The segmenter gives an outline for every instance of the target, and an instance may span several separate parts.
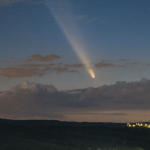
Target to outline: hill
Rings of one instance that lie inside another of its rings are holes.
[[[0,122],[4,123],[13,124],[11,125],[26,126],[30,127],[35,126],[52,126],[50,125],[59,126],[86,126],[99,127],[103,127],[118,128],[122,128],[127,126],[127,124],[125,123],[109,123],[97,122],[99,123],[95,122],[68,122],[64,121],[52,120],[14,120],[4,119],[0,119]]]
[[[29,121],[21,120],[18,121],[14,120],[10,120],[0,119],[0,150],[96,150],[99,148],[101,150],[150,150],[150,129],[146,128],[128,128],[127,126],[123,127],[119,126],[120,127],[115,127],[115,124],[109,123],[114,126],[108,127],[108,122],[104,127],[105,123],[70,123],[57,121],[35,120],[27,120]]]

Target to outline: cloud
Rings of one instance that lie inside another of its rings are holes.
[[[94,67],[99,68],[112,67],[114,67],[114,64],[110,63],[107,63],[103,61],[94,65],[96,66]]]
[[[54,65],[48,64],[30,64],[32,65],[28,64],[24,64],[26,65],[22,65],[25,67],[17,68],[13,67],[7,68],[3,68],[1,69],[2,71],[1,75],[9,78],[18,78],[29,77],[38,76],[40,77],[44,75],[49,72],[50,73],[55,72],[59,74],[62,73],[77,72],[79,71],[75,70],[74,70],[63,67],[51,67]]]
[[[120,67],[127,67],[136,66],[141,64],[143,63],[137,62],[128,62],[126,63],[122,64],[124,65],[117,65]]]
[[[99,63],[95,64],[95,67],[98,68],[113,67],[122,67],[126,68],[129,67],[144,66],[150,66],[149,63],[145,63],[134,61],[133,62],[126,59],[119,59],[119,62],[117,63],[111,63],[107,62],[104,60]]]
[[[40,77],[45,75],[49,73],[59,73],[57,74],[66,73],[75,73],[79,72],[80,68],[83,68],[84,66],[83,64],[77,63],[73,64],[65,63],[49,63],[56,59],[60,59],[61,58],[57,55],[53,54],[45,56],[43,56],[39,54],[36,54],[31,56],[28,59],[24,60],[25,61],[19,59],[13,58],[11,58],[11,62],[12,62],[10,67],[3,67],[1,62],[0,71],[1,69],[1,73],[0,75],[10,78],[18,78],[38,76]],[[144,66],[150,66],[150,64],[148,63],[143,63],[135,61],[132,62],[128,60],[124,59],[120,59],[118,62],[118,64],[116,63],[112,63],[105,60],[103,60],[100,62],[95,64],[95,67],[99,69],[102,68],[118,67],[119,68],[123,67],[125,68],[129,67]],[[4,65],[4,62],[3,63]]]
[[[49,67],[45,67],[44,69],[35,68],[31,69],[19,68],[9,67],[11,68],[2,68],[2,72],[1,75],[9,78],[12,78],[16,77],[14,78],[27,77],[37,76],[41,76],[45,75],[46,72],[50,69]]]
[[[52,69],[58,73],[71,72],[79,72],[76,70],[71,70],[67,68],[63,67],[65,68],[59,67],[55,67],[57,68]]]
[[[13,58],[11,58],[11,62],[12,62],[10,67],[3,67],[4,63],[5,64],[7,63],[2,62],[0,67],[1,73],[0,75],[10,78],[18,78],[38,76],[40,77],[45,75],[49,73],[59,73],[57,74],[66,73],[75,73],[79,72],[79,69],[84,67],[84,65],[79,63],[72,64],[66,63],[49,63],[53,61],[53,60],[60,59],[60,56],[53,54],[45,56],[43,56],[39,54],[36,54],[29,57],[29,58],[23,61],[24,60]],[[116,63],[112,63],[105,60],[103,60],[100,62],[95,64],[95,67],[99,69],[100,68],[118,67],[119,68],[123,67],[125,68],[129,67],[142,66],[150,66],[150,64],[148,63],[143,63],[135,61],[132,62],[128,60],[124,59],[120,59],[118,62],[118,64]]]
[[[150,103],[149,99],[150,95],[150,80],[144,78],[138,82],[117,82],[112,85],[104,85],[97,88],[89,88],[78,90],[79,92],[59,91],[52,85],[48,85],[32,83],[25,81],[19,84],[7,91],[0,93],[0,116],[14,116],[14,117],[18,116],[30,118],[39,117],[50,117],[48,118],[56,117],[55,118],[65,117],[66,114],[77,113],[82,112],[80,113],[85,113],[89,111],[94,113],[96,111],[100,113],[104,111],[119,111],[116,113],[110,113],[112,114],[107,113],[107,115],[113,115],[118,116],[122,115],[127,116],[121,111],[126,111],[127,112],[131,110],[141,111],[150,110]]]
[[[29,77],[38,76],[40,77],[48,73],[53,73],[55,72],[60,74],[61,73],[78,72],[78,70],[77,69],[83,66],[82,64],[73,64],[53,63],[48,63],[56,59],[59,59],[60,57],[54,54],[49,55],[44,57],[38,54],[39,55],[32,55],[31,58],[27,59],[26,60],[21,62],[21,60],[20,59],[19,65],[16,63],[10,67],[1,67],[0,69],[2,73],[0,75],[10,78],[14,78]],[[70,68],[76,68],[76,70],[75,70]],[[12,60],[16,60],[14,57]]]
[[[0,107],[2,114],[7,117],[8,116],[13,116],[16,118],[21,116],[22,117],[34,117],[34,118],[38,116],[39,117],[46,117],[47,115],[52,118],[58,116],[60,117],[62,115],[57,114],[57,112],[53,113],[52,112],[55,108],[55,103],[50,104],[53,100],[53,96],[54,98],[56,94],[57,96],[57,89],[52,85],[44,85],[40,84],[30,83],[28,81],[24,81],[24,82],[14,87],[8,91],[0,94],[0,102],[2,105]],[[42,102],[42,98],[44,98],[43,100]]]
[[[31,58],[30,58],[24,61],[29,62],[35,61],[44,62],[50,62],[56,59],[60,59],[61,58],[57,55],[53,54],[45,56],[42,56],[39,54],[35,55],[32,55]]]
[[[26,64],[22,64],[21,67],[26,68],[34,68],[47,67],[52,67],[56,65],[54,64],[45,64],[31,63],[24,63]]]

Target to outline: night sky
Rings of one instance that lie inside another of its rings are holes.
[[[149,121],[150,111],[150,16],[150,0],[0,0],[0,95],[0,118],[19,119],[47,119],[71,121],[108,122],[126,122]]]

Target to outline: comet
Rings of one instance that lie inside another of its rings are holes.
[[[63,0],[61,1],[57,0],[53,0],[51,1],[47,1],[45,2],[51,12],[56,20],[56,21],[63,32],[66,38],[69,42],[72,47],[76,53],[80,60],[84,65],[87,71],[93,79],[95,78],[95,74],[92,68],[92,64],[90,61],[89,57],[87,56],[86,49],[87,49],[83,38],[81,34],[81,32],[79,28],[78,27],[76,18],[72,15],[72,6],[68,0]]]

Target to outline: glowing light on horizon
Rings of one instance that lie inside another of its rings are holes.
[[[65,35],[67,39],[70,43],[73,49],[74,49],[80,60],[85,66],[86,69],[92,78],[95,78],[95,74],[92,68],[92,65],[86,53],[85,54],[86,50],[84,43],[81,37],[82,37],[80,33],[76,23],[71,15],[70,10],[71,6],[69,5],[68,4],[70,3],[67,3],[67,6],[70,6],[66,8],[66,6],[64,2],[68,2],[69,1],[58,1],[54,0],[56,1],[52,1],[50,5],[47,0],[47,3],[46,3],[48,7],[53,14],[56,19],[57,22]],[[64,19],[66,16],[67,20]],[[69,8],[69,12],[68,10]]]

